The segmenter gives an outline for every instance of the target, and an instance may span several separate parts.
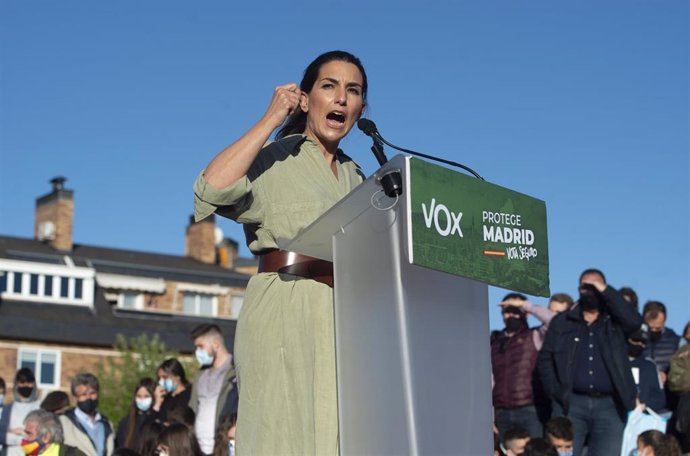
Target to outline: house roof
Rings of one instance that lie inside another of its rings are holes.
[[[37,342],[104,347],[113,347],[117,334],[122,334],[128,339],[144,334],[151,336],[157,333],[168,349],[190,354],[194,349],[190,336],[192,329],[202,323],[213,323],[219,326],[225,337],[228,348],[232,351],[236,322],[233,320],[160,313],[135,311],[128,311],[114,307],[105,300],[102,293],[97,293],[93,308],[37,302],[15,301],[4,299],[0,300],[0,338],[22,340]]]
[[[203,283],[216,283],[226,286],[236,286],[245,287],[249,277],[245,274],[218,266],[204,263],[190,257],[112,248],[75,244],[71,252],[60,251],[48,244],[37,240],[5,236],[0,236],[0,258],[4,258],[44,263],[65,264],[64,256],[69,256],[76,266],[92,267],[98,272],[164,278],[170,280]],[[246,267],[259,262],[255,258],[241,260],[239,264]]]
[[[212,322],[220,326],[230,348],[234,338],[235,324],[233,320],[154,312],[130,311],[118,308],[107,302],[102,288],[96,287],[93,308],[34,301],[14,301],[7,298],[0,300],[0,338],[94,346],[112,347],[118,333],[130,338],[143,334],[158,334],[169,349],[184,352],[194,351],[189,337],[190,331],[199,324]],[[206,264],[189,257],[75,244],[71,252],[58,251],[49,244],[37,240],[5,236],[0,236],[0,258],[51,264],[66,264],[65,255],[77,266],[91,267],[98,273],[129,275],[203,284],[218,284],[223,286],[245,288],[250,276],[220,266]],[[243,264],[251,264],[252,259],[243,259]]]

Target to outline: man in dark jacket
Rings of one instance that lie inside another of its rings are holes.
[[[631,334],[628,339],[628,352],[632,370],[638,393],[638,401],[656,412],[662,411],[666,404],[666,397],[662,388],[660,380],[660,375],[654,362],[650,359],[645,358],[643,353],[649,341],[647,332],[640,329]]]
[[[638,329],[642,322],[640,315],[615,289],[607,285],[604,273],[595,269],[588,269],[580,275],[580,300],[570,311],[562,313],[552,319],[541,351],[538,356],[538,370],[546,392],[553,400],[555,416],[565,415],[573,422],[575,429],[574,455],[579,456],[588,436],[589,456],[607,456],[619,454],[627,412],[635,407],[637,394],[628,356],[627,335]]]
[[[665,305],[658,301],[649,301],[644,305],[643,312],[643,319],[648,328],[649,334],[649,341],[643,353],[644,356],[653,360],[656,364],[661,374],[662,382],[665,384],[669,368],[670,359],[679,347],[680,337],[672,329],[665,326],[667,317],[667,313]]]

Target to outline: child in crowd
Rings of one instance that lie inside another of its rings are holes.
[[[544,436],[557,451],[558,456],[572,456],[573,452],[574,430],[572,422],[567,417],[553,417],[545,425],[544,432]]]

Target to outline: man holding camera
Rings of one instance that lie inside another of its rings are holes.
[[[577,305],[553,318],[538,358],[538,370],[547,393],[553,401],[554,416],[563,415],[571,420],[575,428],[574,455],[580,456],[587,436],[589,456],[606,456],[619,454],[627,411],[635,408],[637,393],[628,357],[627,336],[638,329],[642,322],[642,318],[617,290],[607,285],[604,273],[595,269],[588,269],[581,274],[579,284],[580,295]]]

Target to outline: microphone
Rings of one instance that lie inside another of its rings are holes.
[[[372,138],[373,142],[371,149],[379,164],[379,166],[382,166],[388,161],[383,150],[383,145],[380,138],[378,137],[378,133],[375,125],[373,121],[364,118],[360,118],[357,122],[358,128],[366,135]]]
[[[384,143],[389,146],[400,151],[446,164],[460,168],[470,173],[480,180],[486,180],[473,169],[459,163],[432,156],[399,147],[389,142],[381,136],[374,122],[369,119],[364,118],[360,118],[357,123],[358,128],[366,135],[371,137],[374,141],[374,146],[378,145],[385,161],[382,163],[373,146],[372,150],[379,161],[380,165],[386,162],[385,155],[383,155],[383,149],[381,143]]]
[[[366,135],[372,138],[373,142],[371,149],[381,167],[388,161],[383,150],[383,144],[379,134],[373,121],[361,117],[357,122],[358,128]],[[402,194],[402,177],[399,170],[393,170],[379,177],[379,181],[381,184],[385,194],[389,197],[397,197]]]
[[[373,134],[377,133],[377,128],[374,122],[369,119],[365,118],[360,118],[357,122],[358,128],[366,135],[371,137]]]

